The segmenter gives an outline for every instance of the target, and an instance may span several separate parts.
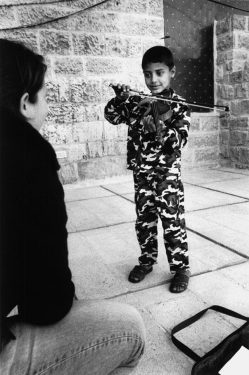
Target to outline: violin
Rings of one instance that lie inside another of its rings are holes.
[[[171,108],[171,103],[178,103],[192,106],[202,108],[214,110],[216,109],[223,112],[229,112],[229,107],[227,106],[218,105],[208,106],[208,105],[195,102],[191,102],[183,99],[178,100],[178,99],[167,98],[162,95],[154,95],[146,94],[143,92],[132,89],[129,89],[129,92],[135,93],[144,98],[139,104],[139,106],[148,106],[144,114],[144,124],[146,132],[156,132],[156,139],[161,145],[163,138],[163,130],[165,126],[164,122],[171,118],[173,112]],[[112,87],[116,94],[121,90],[117,86],[111,84],[108,86]],[[128,91],[123,94],[129,96]],[[150,120],[152,119],[148,116],[152,116],[153,121]]]
[[[146,132],[156,132],[156,139],[161,145],[163,142],[163,131],[165,128],[165,121],[169,120],[172,116],[173,112],[169,103],[155,100],[153,99],[147,98],[142,100],[139,104],[140,107],[147,106],[146,110],[143,116],[143,124]],[[153,119],[151,122],[151,118]]]

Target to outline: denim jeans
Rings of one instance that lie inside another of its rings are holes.
[[[7,344],[0,356],[0,375],[46,375],[50,374],[57,375],[105,375],[120,367],[135,367],[144,351],[145,339],[145,328],[141,317],[137,310],[131,306],[124,304],[109,301],[83,300],[76,300],[69,313],[60,321],[50,326],[39,326],[18,322],[18,315],[10,318],[11,330],[17,338]]]

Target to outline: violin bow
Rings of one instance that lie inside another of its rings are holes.
[[[176,103],[185,104],[196,107],[214,110],[215,109],[216,109],[223,112],[223,111],[228,112],[230,111],[228,106],[218,105],[208,106],[208,105],[196,102],[193,102],[185,100],[184,99],[180,100],[170,98],[166,98],[162,95],[152,95],[144,93],[144,92],[132,89],[129,91],[137,94],[142,97],[146,98],[146,97],[151,99],[158,100],[169,103]],[[112,84],[108,85],[112,88],[116,86]]]

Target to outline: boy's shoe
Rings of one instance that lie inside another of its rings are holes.
[[[137,283],[143,280],[147,274],[151,272],[153,269],[152,265],[150,268],[140,265],[136,265],[132,270],[129,275],[128,280],[133,283]]]
[[[180,293],[186,290],[188,286],[190,275],[190,273],[176,272],[172,280],[171,279],[170,289],[169,287],[170,292],[175,293]]]

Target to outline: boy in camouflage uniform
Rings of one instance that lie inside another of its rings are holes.
[[[166,105],[158,122],[152,110],[154,105],[150,99],[142,99],[139,95],[131,96],[129,92],[129,86],[119,85],[113,87],[116,94],[114,98],[109,101],[105,108],[105,118],[114,125],[125,123],[129,126],[128,131],[127,153],[128,168],[133,170],[135,190],[135,200],[137,217],[135,226],[138,240],[141,250],[139,262],[130,273],[129,282],[140,282],[152,269],[157,260],[158,251],[157,246],[157,233],[158,215],[162,222],[166,252],[171,272],[174,274],[170,287],[170,291],[176,293],[184,291],[187,287],[190,275],[187,238],[184,215],[184,192],[181,177],[181,150],[187,141],[190,122],[190,115],[188,107],[183,103],[173,103]],[[161,46],[155,46],[145,52],[142,62],[142,67],[146,84],[153,95],[161,94],[166,98],[182,100],[170,86],[171,79],[175,74],[175,68],[172,53],[168,48]]]

